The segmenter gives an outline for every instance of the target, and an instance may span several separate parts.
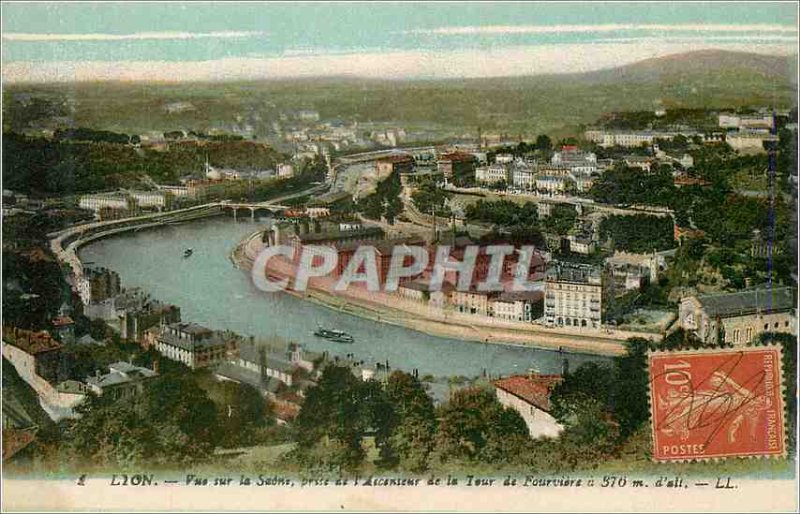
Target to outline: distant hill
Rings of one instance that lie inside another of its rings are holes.
[[[475,134],[479,125],[485,133],[496,132],[529,137],[543,132],[558,136],[574,134],[609,111],[648,110],[659,108],[705,108],[718,109],[765,105],[786,108],[796,105],[796,58],[712,50],[692,52],[651,59],[613,69],[585,73],[484,79],[416,80],[388,81],[345,78],[181,84],[91,83],[6,87],[4,103],[4,130],[69,125],[136,134],[149,131],[228,129],[244,120],[254,127],[257,137],[267,137],[280,113],[298,109],[316,109],[323,119],[357,120],[362,123],[379,122],[430,133],[435,139]],[[177,110],[169,108],[175,105],[191,105],[193,109]]]
[[[719,50],[700,50],[692,52],[671,55],[648,59],[621,67],[582,74],[584,80],[591,82],[624,81],[644,82],[665,81],[673,82],[703,76],[738,74],[749,75],[757,75],[782,81],[795,81],[797,68],[797,56],[779,56]]]

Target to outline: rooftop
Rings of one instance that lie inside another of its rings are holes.
[[[102,388],[110,387],[121,384],[151,378],[157,376],[156,372],[147,368],[136,366],[126,362],[117,362],[109,365],[109,373],[87,378],[86,383],[91,386]]]
[[[262,393],[277,393],[281,385],[280,381],[272,377],[268,377],[262,378],[261,374],[239,366],[232,362],[222,362],[215,371],[215,375],[235,382],[247,384],[257,389]]]
[[[519,301],[527,301],[535,303],[542,300],[544,296],[544,291],[514,291],[512,292],[505,292],[500,295],[497,300],[500,301],[510,302]]]
[[[34,332],[17,328],[3,327],[2,336],[3,340],[32,355],[58,350],[61,348],[61,344],[50,336],[52,335],[45,331]]]
[[[518,375],[497,380],[493,382],[494,386],[515,396],[545,412],[549,412],[551,408],[550,397],[553,388],[562,381],[561,375],[540,375],[524,376]]]
[[[709,316],[731,317],[741,315],[751,314],[757,312],[769,312],[786,311],[796,307],[794,293],[791,287],[775,287],[770,291],[762,286],[753,289],[724,294],[698,296],[697,299]]]
[[[440,156],[439,161],[469,162],[476,160],[475,156],[469,153],[463,152],[452,152]]]
[[[297,368],[282,354],[269,353],[265,351],[265,364],[267,368],[290,374]],[[260,363],[259,347],[251,344],[241,346],[239,355],[242,360],[249,362]]]
[[[600,272],[596,267],[584,264],[577,264],[561,262],[557,262],[548,268],[546,274],[546,280],[551,281],[581,283],[600,283]]]

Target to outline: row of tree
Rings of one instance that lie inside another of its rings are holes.
[[[330,471],[357,470],[366,460],[365,440],[371,438],[379,454],[374,464],[383,469],[399,468],[414,472],[422,472],[434,463],[453,461],[475,461],[489,463],[509,462],[516,447],[515,442],[524,443],[528,438],[528,431],[524,421],[519,414],[500,405],[489,390],[477,388],[468,388],[455,392],[447,403],[436,409],[420,382],[412,375],[399,371],[392,372],[384,384],[373,380],[362,382],[347,367],[329,366],[324,371],[317,387],[309,391],[294,428],[296,447],[284,459],[307,470]]]
[[[378,183],[374,192],[358,201],[356,208],[360,212],[366,217],[370,219],[379,220],[383,217],[388,223],[393,224],[395,219],[403,210],[402,200],[400,196],[402,189],[400,179],[399,172],[393,171],[388,177]]]
[[[213,166],[249,170],[271,169],[284,158],[267,145],[246,141],[231,141],[183,142],[171,143],[166,151],[135,147],[122,140],[123,135],[112,134],[106,137],[104,131],[91,131],[92,139],[75,139],[72,135],[89,129],[76,129],[62,133],[53,139],[31,138],[13,133],[3,134],[3,179],[5,188],[24,193],[60,195],[137,186],[144,174],[159,183],[176,183],[180,177],[194,173],[201,175],[207,158]]]
[[[635,253],[649,253],[669,249],[675,246],[673,230],[673,220],[668,216],[661,217],[642,214],[630,216],[610,216],[603,219],[599,228],[601,240],[611,240],[613,249]]]

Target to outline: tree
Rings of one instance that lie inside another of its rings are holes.
[[[328,447],[333,452],[326,455],[323,465],[353,469],[357,468],[366,456],[361,443],[365,433],[362,405],[361,383],[347,367],[332,365],[325,368],[316,387],[309,390],[307,397],[295,422],[294,438],[298,445],[298,453],[301,459],[314,455],[314,449],[319,446]]]
[[[619,425],[620,436],[626,438],[632,434],[640,427],[649,420],[648,388],[647,353],[649,342],[641,338],[632,338],[626,341],[627,351],[624,355],[614,358],[614,380],[610,397],[611,410]]]
[[[68,449],[83,462],[87,460],[103,464],[127,465],[138,464],[167,464],[174,465],[201,460],[209,456],[220,440],[216,407],[190,375],[176,376],[160,376],[149,383],[141,394],[129,400],[117,400],[108,396],[92,396],[80,407],[81,419],[70,421],[67,430]]]
[[[434,447],[437,424],[433,402],[417,379],[410,374],[395,370],[388,378],[386,386],[386,394],[389,400],[393,404],[397,418],[397,422],[391,438],[391,444],[398,457],[401,466],[413,472],[419,472],[427,469],[429,457]]]
[[[589,362],[581,365],[573,372],[566,375],[563,381],[554,388],[551,394],[551,413],[559,422],[567,426],[577,423],[582,409],[587,402],[594,401],[607,406],[613,393],[613,368],[593,362]]]
[[[573,228],[577,219],[577,213],[574,207],[568,204],[557,204],[552,207],[550,215],[543,220],[543,226],[545,230],[559,235],[564,236]]]
[[[256,389],[249,385],[229,382],[222,382],[214,386],[220,389],[218,393],[220,397],[219,415],[222,438],[220,442],[221,446],[230,448],[240,446],[247,446],[253,439],[255,430],[266,425],[268,412],[266,401]]]
[[[470,388],[457,391],[448,403],[439,409],[439,430],[437,434],[437,452],[441,461],[458,460],[479,461],[494,464],[513,461],[519,453],[520,448],[529,442],[528,429],[522,417],[515,411],[503,407],[489,390],[477,388]]]
[[[673,221],[669,216],[661,217],[639,214],[632,216],[610,216],[603,219],[600,225],[600,236],[602,240],[612,239],[613,249],[636,253],[648,253],[668,249],[675,246],[673,231]]]
[[[540,152],[548,153],[552,151],[552,142],[549,136],[545,135],[538,135],[535,144],[537,150],[542,151]]]

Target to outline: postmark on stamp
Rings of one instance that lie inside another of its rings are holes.
[[[653,459],[657,461],[681,461],[733,457],[768,456],[784,456],[786,452],[785,443],[785,416],[782,383],[781,348],[776,346],[728,349],[714,349],[650,353],[648,358],[653,444]]]

